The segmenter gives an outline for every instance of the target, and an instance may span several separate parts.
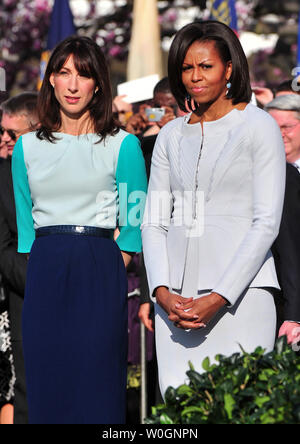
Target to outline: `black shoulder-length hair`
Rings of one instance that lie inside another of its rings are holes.
[[[188,49],[194,41],[214,41],[217,49],[224,64],[230,61],[232,62],[232,73],[230,79],[231,86],[226,97],[231,100],[234,105],[242,102],[250,102],[252,93],[250,83],[248,63],[246,57],[239,40],[235,33],[226,25],[217,21],[210,20],[206,21],[197,21],[187,25],[177,32],[170,48],[168,62],[168,74],[171,90],[178,103],[179,107],[184,111],[188,111],[185,107],[185,100],[187,92],[182,82],[182,66]]]
[[[61,125],[60,105],[55,96],[54,90],[50,83],[50,77],[52,73],[58,73],[65,63],[69,56],[73,56],[75,67],[80,75],[87,76],[95,80],[95,92],[87,108],[90,114],[95,133],[100,137],[99,141],[103,140],[108,135],[115,134],[119,129],[112,112],[112,95],[110,79],[107,64],[103,53],[99,46],[90,38],[81,36],[73,36],[65,39],[56,46],[52,53],[47,66],[38,99],[38,113],[41,126],[37,132],[37,136],[41,139],[46,139],[53,143],[56,139],[53,132],[58,131]]]

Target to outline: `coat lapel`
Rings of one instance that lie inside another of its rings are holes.
[[[247,146],[244,140],[248,138],[246,131],[241,138],[241,134],[240,129],[236,128],[229,132],[228,138],[223,147],[212,169],[211,174],[208,191],[206,197],[206,201],[209,201],[213,193],[217,188],[221,180],[224,176],[230,167],[238,156],[242,155],[243,146]]]

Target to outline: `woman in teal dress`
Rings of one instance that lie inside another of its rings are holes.
[[[137,138],[118,128],[112,117],[112,98],[108,72],[104,57],[99,47],[90,39],[83,37],[70,37],[58,45],[53,52],[48,64],[39,97],[40,129],[35,133],[29,133],[18,140],[13,153],[13,176],[16,204],[19,241],[19,252],[30,253],[23,313],[23,341],[29,409],[29,422],[34,423],[67,423],[71,424],[104,423],[124,423],[126,404],[127,328],[127,281],[125,268],[133,253],[141,251],[140,221],[142,216],[146,189],[146,176],[144,162]],[[115,242],[114,231],[120,232]]]

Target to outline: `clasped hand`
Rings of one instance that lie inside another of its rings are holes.
[[[204,327],[226,303],[226,301],[222,296],[217,293],[211,293],[208,295],[195,299],[191,298],[185,298],[179,295],[172,293],[165,287],[159,287],[156,291],[156,299],[158,304],[167,312],[169,320],[173,322],[176,327],[184,329],[198,329]]]

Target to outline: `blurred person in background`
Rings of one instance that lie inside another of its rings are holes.
[[[4,290],[9,300],[9,312],[11,331],[11,340],[16,380],[14,388],[15,393],[14,404],[14,424],[27,424],[27,407],[24,364],[22,347],[21,318],[25,286],[27,263],[26,255],[17,252],[17,230],[15,206],[11,170],[11,158],[17,139],[22,135],[35,129],[38,125],[37,108],[37,94],[33,92],[25,92],[10,98],[1,104],[2,115],[1,120],[1,143],[2,149],[7,159],[0,164],[0,270],[3,280]]]
[[[126,130],[131,133],[136,135],[140,138],[152,135],[157,135],[161,127],[176,117],[178,110],[178,106],[170,90],[168,78],[166,76],[156,84],[153,91],[153,99],[144,103],[139,106],[139,111],[131,116],[128,121],[126,126]],[[165,112],[162,118],[158,121],[150,121],[146,113],[146,108],[163,108]]]
[[[0,162],[1,164],[2,160],[7,158],[8,156],[8,151],[6,143],[3,140],[3,143],[0,135]],[[0,131],[1,133],[1,129]]]
[[[11,345],[11,340],[10,323],[8,310],[9,308],[7,295],[4,290],[2,277],[0,274],[0,424],[13,424],[13,416],[14,410],[13,406],[14,402],[14,393],[15,375]]]
[[[299,124],[300,114],[300,109],[299,105],[300,101],[300,96],[295,94],[290,94],[286,95],[280,95],[266,105],[266,109],[269,113],[276,121],[280,127],[285,147],[286,161],[293,164],[297,167],[300,167],[300,129]]]
[[[4,289],[2,277],[0,273],[0,424],[13,424],[13,400],[14,392],[15,376],[12,353],[11,346],[11,339],[10,324],[8,310],[8,297]],[[7,157],[7,150],[5,144],[2,140],[0,135],[0,165]],[[0,122],[2,113],[0,109]]]
[[[285,147],[286,159],[286,185],[283,211],[279,234],[274,243],[272,250],[274,256],[276,268],[281,289],[276,295],[278,318],[278,324],[277,328],[279,336],[286,335],[289,343],[293,344],[300,340],[300,228],[299,224],[300,216],[300,96],[297,94],[290,94],[284,95],[279,94],[276,98],[266,105],[266,109],[278,124],[281,131]]]
[[[120,122],[120,126],[125,129],[128,121],[131,116],[132,116],[133,112],[132,104],[127,102],[124,100],[126,96],[127,95],[118,95],[120,96],[116,96],[113,100],[113,113],[115,118]]]
[[[4,160],[2,159],[6,159],[8,155],[8,150],[5,142],[3,141],[2,140],[2,135],[1,126],[0,128],[0,163]],[[1,121],[2,113],[1,106],[0,109],[0,123]],[[1,105],[1,101],[0,103]]]
[[[252,86],[252,90],[254,93],[257,100],[259,106],[263,107],[273,100],[276,96],[277,97],[281,95],[296,94],[300,94],[300,81],[293,79],[289,79],[291,80],[286,80],[282,82],[276,87],[272,90],[271,88],[266,87]]]
[[[274,90],[274,97],[278,97],[282,95],[296,94],[300,95],[300,79],[289,79],[291,80],[286,80],[280,83]]]

